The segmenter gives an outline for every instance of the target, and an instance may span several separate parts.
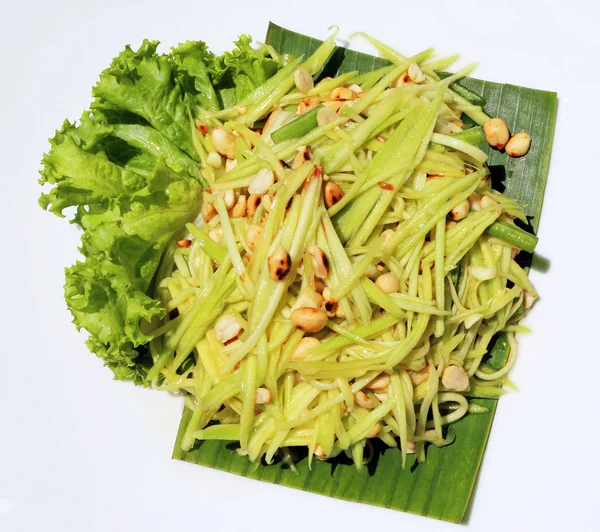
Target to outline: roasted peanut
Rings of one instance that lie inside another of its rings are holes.
[[[235,205],[236,201],[235,193],[233,189],[229,189],[224,192],[223,197],[224,202],[225,206],[228,210],[232,208]]]
[[[296,169],[298,168],[307,161],[311,159],[310,149],[306,146],[301,146],[297,148],[298,152],[291,166],[292,169]]]
[[[210,200],[210,196],[208,192],[205,191],[203,194],[203,201],[201,211],[202,217],[205,222],[209,222],[217,213],[216,209]]]
[[[225,172],[228,172],[234,169],[237,165],[237,160],[235,159],[226,159],[225,168]]]
[[[262,198],[260,194],[251,194],[248,199],[246,205],[246,213],[248,217],[252,218],[261,202],[261,198]]]
[[[247,243],[249,249],[254,250],[260,239],[262,235],[262,227],[253,224],[248,226],[246,235]]]
[[[303,360],[308,355],[310,350],[321,344],[320,340],[314,337],[303,337],[299,343],[293,354],[292,352],[291,359],[294,360]]]
[[[510,135],[508,127],[504,121],[499,118],[491,118],[485,122],[483,127],[487,142],[491,146],[500,149],[504,148],[509,139]]]
[[[386,373],[382,373],[376,377],[368,384],[367,384],[366,388],[370,390],[381,390],[386,389],[390,382],[390,375]]]
[[[224,128],[220,127],[212,131],[212,139],[215,149],[222,155],[230,159],[235,159],[235,144],[236,146],[235,136],[229,131]]]
[[[330,208],[342,199],[344,194],[340,186],[332,181],[327,181],[325,185],[323,193],[324,195],[324,202],[326,207]]]
[[[470,208],[470,204],[467,198],[459,203],[451,210],[450,214],[453,220],[458,221],[464,219],[468,215]]]
[[[323,296],[314,290],[307,288],[301,291],[293,307],[293,309],[305,307],[315,308],[316,309],[320,308],[324,300]]]
[[[330,93],[330,100],[352,100],[357,98],[357,93],[351,89],[347,87],[337,87]]]
[[[248,187],[248,192],[251,194],[263,194],[269,187],[273,185],[275,180],[273,170],[266,168],[262,168],[264,169],[259,170],[256,175],[250,183]]]
[[[398,278],[392,273],[385,273],[376,278],[375,285],[386,294],[398,292],[400,289],[400,282]]]
[[[409,76],[408,73],[409,72],[405,72],[402,74],[392,82],[391,87],[392,88],[396,88],[412,83],[412,81]]]
[[[306,112],[319,106],[321,102],[320,102],[319,98],[312,97],[301,100],[297,107],[296,114],[299,115],[303,114]]]
[[[269,194],[263,194],[262,197],[262,201],[264,208],[267,213],[271,211],[273,201],[272,198]]]
[[[417,386],[422,383],[428,380],[430,372],[429,365],[426,366],[426,367],[419,371],[408,370],[408,373],[413,386]]]
[[[265,388],[257,388],[256,390],[255,403],[259,405],[265,404],[269,404],[272,402],[272,398],[271,394],[269,390]]]
[[[301,307],[293,311],[291,315],[291,321],[293,326],[305,332],[314,333],[320,331],[327,324],[327,315],[323,310],[307,307]]]
[[[420,67],[417,63],[411,63],[408,68],[407,74],[411,81],[415,83],[421,83],[425,80],[425,76]]]
[[[314,83],[313,79],[308,70],[302,67],[297,69],[294,73],[294,82],[298,91],[304,94],[306,93],[314,87]]]
[[[492,198],[488,195],[487,194],[482,196],[480,202],[481,208],[485,208],[498,203]]]
[[[374,392],[374,394],[380,402],[384,402],[387,401],[388,397],[388,393],[386,392]]]
[[[531,143],[531,137],[526,133],[522,132],[516,134],[512,136],[508,142],[505,147],[505,151],[509,156],[514,157],[520,157],[525,155],[529,151]]]
[[[339,308],[339,306],[338,302],[333,299],[329,298],[330,299],[325,300],[323,304],[323,308],[325,311],[328,317],[332,318],[337,316]]]
[[[368,438],[374,438],[378,436],[380,434],[381,430],[381,425],[380,423],[376,423],[369,431],[366,436]]]
[[[354,399],[357,404],[362,407],[368,409],[372,409],[376,406],[374,400],[369,396],[361,391],[359,391],[354,394]]]
[[[311,288],[317,292],[317,293],[322,294],[324,289],[325,289],[325,285],[323,281],[313,276],[311,284]]]
[[[461,367],[450,365],[443,372],[441,382],[446,389],[459,392],[467,389],[469,385],[469,377],[465,370]]]
[[[291,257],[285,248],[280,244],[268,258],[268,264],[269,274],[272,279],[276,281],[280,281],[284,279],[290,271],[291,265]]]
[[[209,152],[207,156],[207,164],[215,168],[220,168],[222,164],[222,160],[220,155],[216,152]]]
[[[334,109],[328,107],[324,107],[318,111],[317,116],[317,125],[320,126],[331,122],[339,118],[339,116]]]
[[[246,206],[247,200],[246,196],[242,194],[238,198],[236,203],[230,210],[230,218],[241,218],[245,217],[246,213]]]
[[[470,209],[476,211],[481,209],[481,197],[478,193],[474,192],[468,198]]]
[[[311,262],[315,276],[324,279],[329,275],[329,261],[326,255],[322,249],[315,245],[311,245],[308,251],[311,256]]]
[[[237,337],[242,330],[242,327],[234,313],[229,313],[222,316],[216,323],[214,328],[215,336],[220,343],[224,344]]]

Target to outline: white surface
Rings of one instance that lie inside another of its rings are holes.
[[[3,283],[0,407],[0,531],[9,531],[227,530],[272,531],[353,530],[359,525],[390,529],[452,530],[454,525],[363,505],[348,503],[236,477],[170,459],[181,410],[181,400],[111,380],[111,374],[87,350],[71,323],[62,298],[63,268],[77,259],[78,230],[38,208],[37,170],[49,136],[65,117],[77,118],[89,102],[91,88],[100,72],[127,42],[137,46],[143,37],[156,38],[169,46],[188,39],[204,39],[216,51],[225,50],[242,31],[262,40],[269,20],[323,38],[328,24],[339,23],[343,36],[362,29],[410,54],[433,45],[442,53],[462,52],[464,61],[481,61],[478,77],[559,92],[559,115],[538,251],[553,262],[548,274],[532,274],[543,299],[528,320],[535,333],[522,341],[522,355],[513,375],[522,392],[503,398],[496,417],[468,527],[473,530],[600,530],[597,410],[598,308],[598,200],[600,192],[597,158],[598,14],[592,2],[544,2],[542,8],[522,1],[484,5],[479,2],[383,2],[268,2],[228,2],[219,15],[220,2],[106,1],[92,3],[62,0],[51,2],[40,1],[3,3],[0,31],[1,73],[1,208],[3,247],[0,265]]]

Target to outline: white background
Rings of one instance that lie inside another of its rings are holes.
[[[3,3],[0,21],[0,153],[1,315],[0,374],[0,529],[4,531],[239,530],[282,531],[379,529],[452,530],[457,526],[392,511],[344,502],[240,478],[170,459],[182,406],[180,399],[111,380],[111,373],[88,351],[72,325],[62,297],[63,268],[77,259],[78,230],[37,207],[39,162],[50,137],[66,116],[74,120],[89,103],[91,88],[100,72],[127,42],[137,46],[144,37],[160,39],[166,47],[189,39],[204,39],[216,51],[224,51],[241,32],[263,39],[269,20],[323,39],[330,24],[340,24],[342,37],[363,29],[409,55],[433,45],[442,55],[461,51],[464,62],[481,61],[477,77],[559,92],[559,112],[550,174],[540,232],[539,253],[552,260],[549,273],[531,275],[543,298],[528,320],[535,333],[521,341],[521,358],[512,376],[522,391],[502,399],[488,447],[468,527],[476,531],[537,530],[600,530],[598,444],[599,275],[598,264],[600,198],[598,94],[598,14],[595,4],[575,1],[518,2],[351,2],[236,2],[104,0],[92,3],[65,0]],[[353,46],[370,50],[358,41]]]

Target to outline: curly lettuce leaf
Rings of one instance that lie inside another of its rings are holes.
[[[185,224],[196,219],[201,208],[202,184],[198,164],[199,159],[192,140],[193,114],[199,106],[213,111],[221,108],[224,94],[235,103],[237,95],[245,95],[276,72],[278,65],[262,50],[252,50],[249,38],[241,37],[236,50],[216,58],[201,41],[181,44],[169,54],[157,54],[158,42],[145,40],[137,52],[127,46],[100,75],[99,83],[93,88],[94,101],[76,124],[66,121],[50,141],[51,150],[43,156],[40,184],[52,186],[39,200],[41,206],[59,216],[69,207],[76,212],[72,221],[83,228],[81,251],[83,259],[66,270],[65,298],[76,326],[90,332],[87,344],[112,370],[117,378],[143,383],[152,362],[148,347],[147,324],[163,317],[166,311],[153,296],[154,278],[167,248],[185,229]]]
[[[117,375],[129,378],[144,373],[135,361],[141,353],[137,350],[151,339],[140,328],[142,320],[149,322],[164,315],[164,308],[148,294],[151,282],[166,248],[189,221],[196,218],[200,210],[202,186],[178,161],[184,156],[174,157],[166,139],[161,142],[165,148],[157,157],[156,146],[146,149],[141,141],[134,145],[124,142],[119,136],[119,128],[96,122],[86,113],[78,126],[67,122],[52,140],[52,149],[44,159],[45,167],[41,175],[57,184],[55,188],[41,198],[41,204],[59,215],[66,206],[77,206],[76,221],[83,229],[81,252],[85,259],[66,270],[65,297],[77,327],[86,329],[91,335],[88,344],[112,369],[121,368]]]
[[[174,61],[179,66],[179,73],[178,80],[184,91],[187,101],[192,109],[198,105],[210,111],[216,111],[220,109],[219,97],[213,83],[211,72],[214,68],[215,56],[209,51],[204,43],[200,41],[183,43],[172,49],[171,53]]]
[[[156,54],[158,42],[145,40],[136,53],[128,46],[113,61],[110,67],[100,74],[100,79],[92,92],[95,100],[92,104],[92,109],[102,109],[127,111],[143,118],[166,138],[187,154],[196,160],[197,156],[192,141],[188,111],[184,99],[183,88],[176,78],[181,75],[175,62],[171,56]]]
[[[269,57],[267,51],[263,48],[256,50],[251,46],[252,38],[247,35],[241,35],[239,39],[235,42],[236,48],[215,59],[211,72],[214,85],[219,95],[222,108],[231,107],[249,95],[258,87],[262,85],[269,79],[283,66],[282,62]]]
[[[158,301],[148,295],[152,280],[165,250],[187,222],[198,216],[202,190],[201,184],[175,173],[159,161],[156,171],[145,188],[130,196],[122,196],[118,200],[99,205],[80,215],[80,223],[84,229],[81,252],[87,259],[68,269],[65,296],[79,329],[83,327],[91,333],[90,347],[101,346],[102,356],[111,368],[123,366],[133,368],[139,353],[136,349],[151,340],[143,331],[143,321],[148,322],[164,316],[164,310]]]

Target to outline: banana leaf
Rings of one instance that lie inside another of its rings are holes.
[[[451,445],[440,448],[428,446],[426,463],[418,464],[414,457],[409,457],[406,467],[402,469],[401,454],[397,449],[373,447],[371,462],[359,473],[349,461],[338,459],[326,462],[314,461],[310,470],[305,456],[298,460],[296,473],[284,461],[269,466],[251,464],[246,457],[239,456],[230,443],[217,441],[205,441],[188,452],[181,451],[180,442],[192,413],[184,410],[172,458],[179,459],[256,479],[342,499],[395,509],[457,523],[465,519],[485,450],[497,405],[497,400],[475,398],[472,402],[489,408],[487,413],[467,416],[451,426],[456,438]],[[529,154],[519,159],[512,159],[501,152],[490,150],[488,145],[480,146],[490,154],[489,163],[496,188],[505,189],[510,196],[525,204],[530,230],[537,231],[549,166],[557,103],[556,93],[472,79],[460,80],[461,85],[481,96],[487,101],[485,109],[489,115],[503,117],[511,131],[528,131],[533,140]],[[387,65],[386,60],[339,47],[334,54],[320,76],[332,76],[355,70],[365,72]],[[265,41],[278,52],[307,56],[322,42],[271,24]]]

